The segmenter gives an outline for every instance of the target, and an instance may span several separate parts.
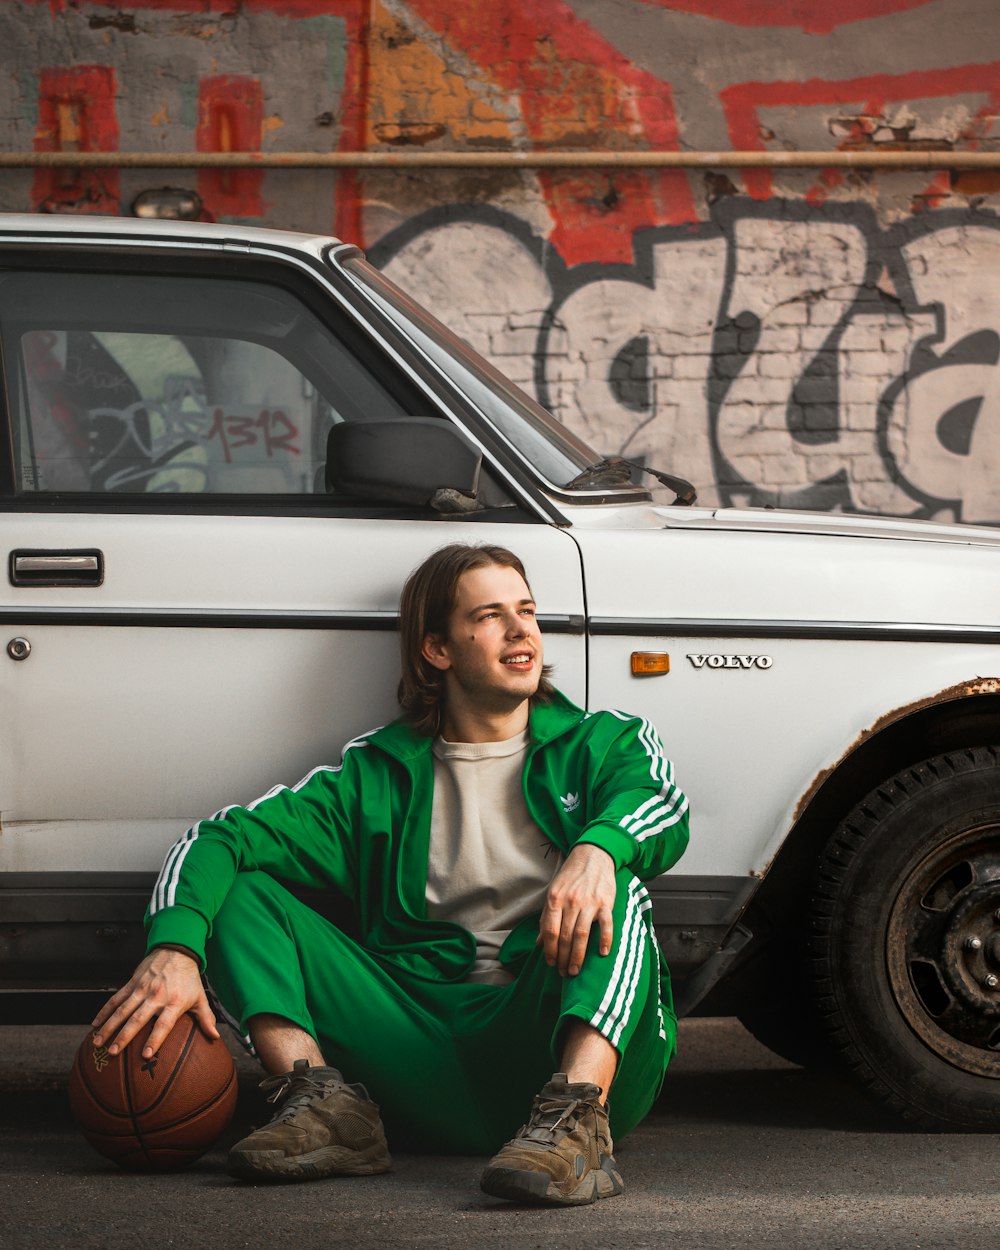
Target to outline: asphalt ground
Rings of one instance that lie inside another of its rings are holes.
[[[225,1147],[265,1117],[255,1086],[260,1073],[240,1056],[241,1097],[237,1117],[217,1147],[184,1172],[149,1176],[121,1172],[90,1149],[72,1125],[66,1102],[66,1076],[84,1028],[0,1027],[0,1243],[3,1250],[129,1250],[134,1247],[267,1248],[378,1250],[400,1246],[437,1250],[636,1250],[780,1247],[784,1250],[995,1250],[1000,1240],[996,1137],[973,1135],[934,1135],[899,1130],[839,1077],[809,1073],[774,1057],[732,1020],[684,1021],[680,1051],[656,1109],[615,1151],[627,1186],[622,1196],[577,1209],[515,1207],[481,1194],[477,1183],[483,1159],[398,1155],[390,1175],[281,1186],[254,1186],[231,1181],[225,1173]]]

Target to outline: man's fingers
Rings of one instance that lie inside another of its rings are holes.
[[[94,1041],[97,1046],[107,1042],[109,1047],[115,1043],[107,1041],[110,1037],[117,1041],[116,1035],[134,1012],[141,1001],[141,998],[132,1003],[134,993],[129,993],[128,997],[123,1000],[110,1015],[107,1015],[95,1032]],[[119,995],[126,991],[122,990]]]
[[[116,1054],[125,1048],[155,1013],[156,1009],[151,1003],[141,1002],[128,1014],[123,1016],[117,1031],[106,1047],[111,1054]],[[105,1031],[110,1035],[113,1029],[109,1028]]]
[[[562,915],[560,910],[547,904],[543,911],[540,927],[540,939],[543,946],[544,956],[548,965],[553,966],[557,961],[559,954]]]
[[[110,1053],[117,1054],[129,1044],[146,1024],[155,1019],[150,1035],[143,1047],[143,1055],[149,1057],[163,1044],[181,1014],[192,1009],[204,1034],[212,1039],[220,1037],[200,979],[197,961],[193,955],[167,948],[155,948],[139,965],[129,982],[110,998],[94,1019],[94,1045],[106,1045]]]
[[[580,909],[571,923],[566,913],[560,938],[558,963],[561,975],[577,976],[581,971],[591,938],[594,925],[599,927],[599,951],[601,955],[608,955],[612,948],[614,932],[612,910],[605,905],[600,907],[594,915],[587,909]]]
[[[603,906],[598,913],[598,920],[600,931],[600,954],[604,956],[608,955],[612,949],[614,933],[612,912],[609,907]]]
[[[613,944],[613,928],[612,907],[615,895],[614,862],[607,852],[598,847],[585,844],[574,849],[554,876],[548,894],[540,925],[540,937],[548,964],[557,967],[561,976],[576,976],[582,970],[595,924],[599,927],[598,949],[603,956],[609,954]]]
[[[130,985],[121,988],[105,1003],[92,1021],[92,1028],[99,1031],[103,1025],[117,1009],[122,1001],[130,994]]]
[[[157,1018],[142,1052],[144,1058],[152,1057],[166,1040],[182,1013],[179,1007],[172,1005],[168,1005],[163,1008]]]
[[[589,939],[589,929],[585,932],[577,931],[569,954],[567,970],[569,976],[575,976],[579,974],[585,957]]]
[[[577,913],[573,924],[565,930],[561,947],[560,971],[562,975],[576,976],[582,967],[590,937],[592,921],[588,913],[582,911]]]
[[[581,970],[590,939],[592,926],[601,915],[595,916],[587,909],[573,907],[554,912],[550,921],[543,915],[542,937],[546,959],[550,966],[556,965],[561,976],[575,976]],[[609,913],[607,931],[608,950],[610,949],[611,927]],[[602,948],[605,929],[602,922]]]
[[[221,1035],[217,1028],[216,1018],[208,1003],[207,997],[203,994],[200,1001],[192,1008],[199,1026],[204,1034],[211,1040],[219,1039]]]

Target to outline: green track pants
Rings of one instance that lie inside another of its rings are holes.
[[[598,954],[596,929],[580,975],[565,979],[547,965],[539,947],[529,956],[514,982],[507,986],[434,982],[408,974],[369,952],[263,872],[240,873],[218,916],[207,949],[209,982],[225,1008],[243,1027],[254,1014],[271,1013],[290,1019],[317,1039],[328,1062],[343,1070],[346,1080],[363,1082],[381,1107],[390,1145],[435,1152],[492,1153],[526,1120],[533,1096],[560,1065],[560,1029],[568,1017],[578,1017],[597,1027],[618,1049],[620,1060],[609,1100],[612,1134],[622,1137],[642,1119],[656,1098],[677,1038],[666,970],[662,968],[648,916],[648,894],[629,871],[618,872],[614,945],[608,957]]]

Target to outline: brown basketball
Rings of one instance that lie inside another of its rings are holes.
[[[89,1033],[78,1049],[69,1080],[70,1110],[84,1137],[96,1150],[126,1169],[160,1172],[185,1166],[203,1154],[218,1138],[232,1118],[237,1099],[237,1079],[233,1060],[222,1039],[210,1043],[191,1015],[184,1015],[152,1058],[146,1059],[141,1055],[153,1025],[148,1023],[122,1052],[113,1056],[103,1047],[95,1047]]]

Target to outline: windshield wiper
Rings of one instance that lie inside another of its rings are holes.
[[[565,489],[592,489],[604,486],[623,486],[629,484],[633,469],[649,474],[675,493],[674,505],[689,506],[695,503],[697,496],[695,487],[686,480],[640,464],[619,456],[610,456],[587,467],[565,485]]]

